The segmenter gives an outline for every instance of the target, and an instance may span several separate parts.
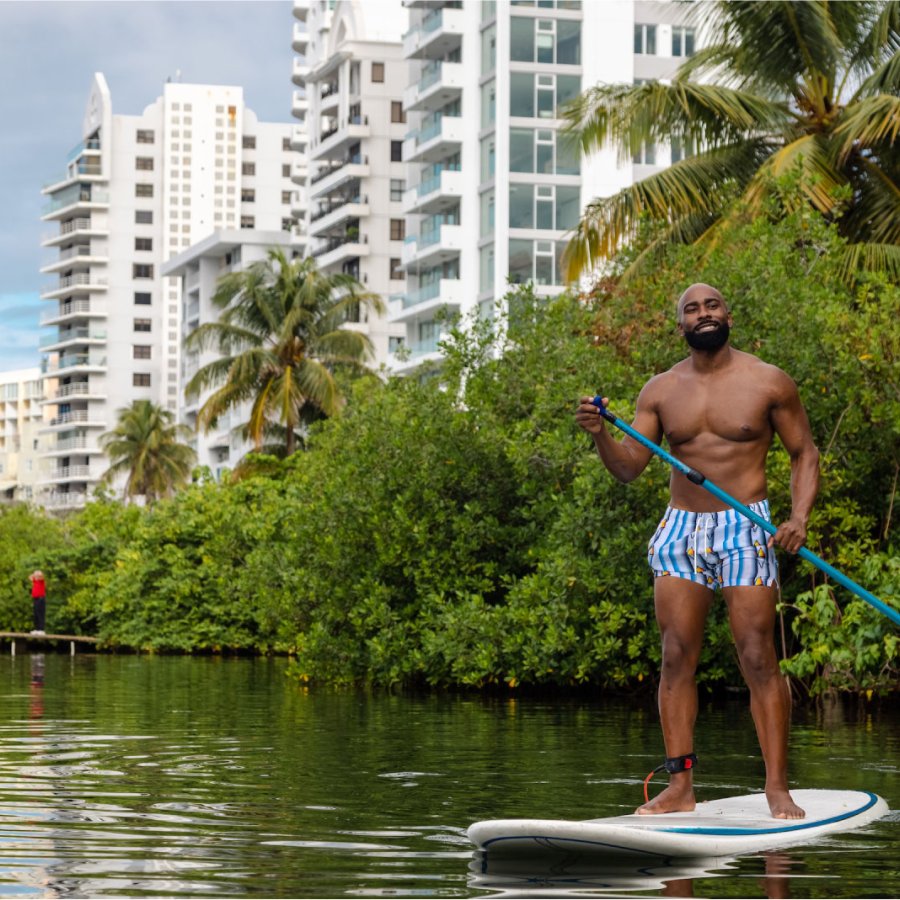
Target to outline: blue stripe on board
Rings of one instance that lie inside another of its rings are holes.
[[[658,829],[659,833],[674,833],[710,836],[737,835],[745,836],[775,834],[810,829],[842,821],[860,814],[871,808],[878,801],[878,797],[870,792],[863,792],[870,798],[865,805],[859,808],[830,818],[810,821],[800,820],[797,824],[768,829],[728,828],[698,826],[692,827],[677,827]]]

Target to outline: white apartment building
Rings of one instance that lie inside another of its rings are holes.
[[[31,501],[36,495],[40,478],[40,432],[45,419],[44,388],[41,370],[37,367],[18,370],[0,372],[0,503]]]
[[[304,123],[306,172],[299,166],[296,180],[299,188],[305,178],[306,224],[310,252],[324,271],[350,273],[369,291],[386,298],[406,285],[401,263],[406,224],[402,201],[406,168],[402,155],[407,127],[402,103],[408,66],[403,56],[401,40],[409,14],[398,0],[297,0],[294,5],[295,24],[292,46],[298,51],[294,71],[294,116]],[[348,322],[348,327],[365,331],[374,344],[376,365],[385,363],[407,332],[403,325],[363,310],[361,322]],[[298,136],[294,146],[302,146]]]
[[[82,506],[108,465],[98,439],[116,423],[117,411],[143,398],[175,410],[178,405],[182,321],[180,279],[163,277],[161,264],[218,229],[253,229],[287,233],[293,228],[292,131],[290,123],[263,123],[245,106],[241,87],[166,83],[162,95],[139,115],[114,115],[110,92],[102,73],[93,78],[79,144],[66,157],[64,172],[43,188],[48,201],[42,218],[50,228],[42,243],[53,255],[41,271],[51,277],[40,296],[54,305],[41,324],[53,330],[40,349],[52,357],[46,361],[46,375],[55,379],[44,453],[50,464],[50,491],[44,502],[50,509]]]
[[[647,147],[638,159],[622,162],[612,150],[581,161],[561,135],[560,107],[594,84],[668,77],[694,49],[695,33],[683,25],[683,12],[675,3],[644,0],[608,0],[582,3],[577,0],[450,0],[403,0],[412,15],[402,50],[410,65],[410,81],[403,102],[413,128],[402,153],[409,166],[403,209],[407,216],[407,241],[402,259],[408,278],[406,291],[391,300],[391,320],[407,327],[406,348],[390,360],[393,372],[410,372],[424,361],[440,358],[437,343],[443,336],[442,311],[465,314],[477,306],[482,315],[491,316],[494,303],[507,292],[509,283],[533,282],[540,293],[553,294],[562,291],[561,255],[585,205],[595,197],[610,195],[672,161],[669,148]]]
[[[258,261],[265,260],[271,248],[281,248],[289,259],[302,253],[303,244],[298,238],[283,230],[273,231],[238,229],[225,229],[214,233],[171,259],[162,266],[163,276],[178,278],[181,283],[182,307],[181,334],[186,337],[203,323],[217,320],[221,311],[213,302],[218,280],[229,273],[241,271]],[[184,388],[200,368],[220,358],[215,346],[183,353],[181,367],[179,421],[196,432],[192,444],[197,454],[197,465],[208,467],[218,481],[225,469],[232,469],[253,446],[241,436],[241,426],[249,420],[251,402],[246,402],[219,419],[215,428],[209,431],[197,430],[198,412],[212,391],[208,390],[196,396],[187,396]]]

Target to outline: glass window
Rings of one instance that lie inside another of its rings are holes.
[[[481,22],[489,21],[496,17],[496,0],[482,0],[481,9]]]
[[[558,109],[575,99],[580,94],[581,88],[581,81],[580,76],[574,75],[557,75],[556,80],[557,85],[556,100]]]
[[[402,156],[403,140],[392,140],[390,148],[390,158],[392,162],[398,162],[402,161]]]
[[[534,227],[534,186],[527,184],[518,184],[512,183],[509,188],[509,228],[529,228]]]
[[[491,138],[481,142],[481,181],[485,182],[493,179],[495,170],[495,140]]]
[[[553,64],[555,55],[555,22],[552,20],[536,20],[537,32],[535,38],[535,58],[538,63]]]
[[[372,62],[371,67],[371,81],[374,83],[383,83],[385,76],[385,66],[383,62]]]
[[[633,161],[636,164],[651,165],[656,165],[656,151],[655,144],[644,144],[637,153],[634,154]]]
[[[580,175],[580,158],[579,149],[576,141],[572,136],[565,134],[557,134],[557,159],[556,168],[557,174],[568,175]]]
[[[406,123],[406,115],[403,106],[402,101],[395,101],[391,101],[391,123]]]
[[[634,24],[634,54],[656,55],[656,25]]]
[[[513,16],[511,20],[510,35],[510,60],[515,61],[534,62],[535,28],[535,19]]]
[[[496,118],[496,81],[490,81],[482,86],[481,99],[481,129],[488,129],[494,125]]]
[[[581,65],[581,22],[560,19],[556,21],[557,35],[556,49],[557,55],[556,61],[558,64]]]
[[[534,173],[534,133],[532,129],[510,128],[510,172]]]
[[[495,254],[493,245],[489,245],[484,247],[480,248],[480,269],[479,288],[480,292],[489,291],[493,289],[494,282],[495,262]]]
[[[483,75],[489,74],[496,67],[496,26],[492,25],[482,33],[482,50],[481,73]]]
[[[695,51],[695,32],[693,28],[682,26],[673,26],[672,33],[672,57],[689,57],[693,55]]]
[[[523,284],[533,279],[533,244],[532,240],[510,239],[509,244],[509,258],[508,273],[510,282],[514,284]]]
[[[490,190],[482,194],[480,198],[480,206],[481,210],[480,221],[480,237],[486,237],[494,234],[495,216],[495,198],[494,191]]]
[[[405,188],[405,180],[401,179],[390,179],[390,200],[395,202],[402,201]]]
[[[531,73],[510,73],[510,115],[516,117],[533,118],[535,114],[534,107],[534,77]]]
[[[576,186],[570,186],[556,185],[556,230],[566,230],[575,228],[578,224],[580,209],[580,189]]]
[[[256,149],[256,135],[242,135],[242,149]]]
[[[537,78],[536,101],[536,113],[538,118],[554,118],[555,114],[555,109],[554,86],[553,87],[554,76],[539,76]]]
[[[538,129],[535,133],[535,146],[536,172],[542,174],[554,174],[555,169],[554,164],[555,148],[554,131],[547,129]]]

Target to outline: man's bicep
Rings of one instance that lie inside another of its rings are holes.
[[[784,375],[784,381],[780,387],[778,399],[773,407],[771,416],[774,429],[788,453],[793,456],[814,445],[810,424],[796,385],[788,376]]]

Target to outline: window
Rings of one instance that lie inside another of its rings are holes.
[[[402,263],[400,258],[390,258],[389,279],[392,280],[404,280],[404,273],[402,269]]]
[[[634,154],[633,160],[634,164],[651,165],[656,165],[656,151],[655,144],[644,144],[637,153]]]
[[[390,158],[392,162],[401,162],[403,158],[402,150],[403,146],[403,142],[400,140],[392,140],[391,143]]]
[[[135,197],[152,198],[154,195],[154,185],[147,183],[137,183],[135,186]]]
[[[241,202],[247,203],[251,202],[255,202],[255,189],[249,188],[241,188]]]
[[[242,149],[256,149],[256,136],[252,135],[242,135]]]
[[[255,175],[255,163],[251,162],[242,162],[242,175],[249,176]]]
[[[282,151],[289,151],[292,149],[291,144],[291,139],[288,137],[284,137],[282,140]]]
[[[480,237],[486,237],[494,234],[495,214],[495,202],[494,191],[491,190],[482,194],[480,198]]]
[[[577,226],[580,203],[580,189],[576,186],[519,184],[514,182],[509,189],[509,224],[511,228],[533,228],[545,230],[565,230]]]
[[[374,83],[383,83],[385,79],[385,67],[383,62],[372,62],[371,67],[371,81]]]
[[[514,117],[535,118],[556,118],[558,109],[577,96],[580,92],[581,78],[576,75],[564,75],[519,73],[513,72],[510,76],[510,115]]]
[[[481,91],[481,129],[485,130],[492,127],[495,123],[496,119],[496,82],[492,80],[483,85]]]
[[[695,154],[696,150],[693,141],[673,137],[671,140],[671,161],[673,164],[682,160]]]
[[[135,166],[137,170],[146,171],[150,171],[154,170],[154,159],[151,157],[135,157]]]
[[[255,228],[255,216],[241,216],[240,223],[240,227],[243,229],[251,229]]]
[[[512,61],[551,64],[579,65],[581,61],[580,53],[581,41],[581,23],[577,21],[518,17],[514,16],[511,20],[510,37],[510,57]]]
[[[133,345],[133,359],[151,359],[151,345]]]
[[[406,123],[406,116],[403,107],[402,101],[395,101],[391,101],[391,123]]]
[[[154,276],[154,268],[152,264],[141,264],[135,263],[133,266],[133,273],[132,277],[135,279],[152,279]]]
[[[293,228],[293,218],[282,218],[281,223],[281,230],[286,232],[290,232]]]
[[[290,204],[292,201],[292,191],[281,191],[281,200],[282,204]]]
[[[495,69],[496,63],[496,25],[492,25],[482,33],[482,43],[481,74],[486,75]]]
[[[152,302],[152,295],[148,292],[134,292],[134,303],[137,305],[150,305]]]
[[[135,237],[135,251],[152,251],[153,247],[153,243],[152,238],[146,237]]]
[[[695,32],[693,28],[682,26],[673,26],[672,33],[672,57],[689,57],[694,55],[695,49]]]
[[[634,54],[652,55],[656,55],[656,25],[634,24]]]
[[[405,179],[390,179],[390,200],[396,202],[402,201],[405,188]]]
[[[291,177],[291,164],[282,164],[282,176],[287,178]]]
[[[149,210],[135,210],[135,224],[153,224],[153,212]]]
[[[155,140],[155,135],[153,130],[139,129],[136,132],[136,142],[140,144],[154,144]]]
[[[134,332],[151,332],[152,328],[152,323],[150,319],[140,318],[135,318],[133,321],[133,328]]]
[[[405,240],[405,220],[392,218],[390,221],[390,240]]]
[[[133,373],[133,386],[138,387],[151,387],[151,375],[148,373]]]

